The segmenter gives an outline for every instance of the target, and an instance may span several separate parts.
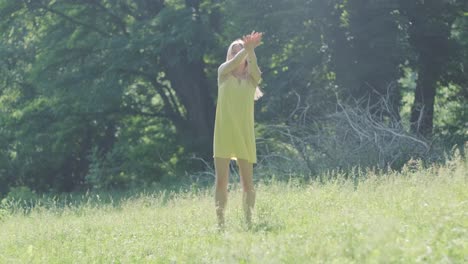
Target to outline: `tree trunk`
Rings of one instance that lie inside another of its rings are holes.
[[[183,64],[186,67],[174,67],[168,68],[166,73],[171,83],[172,87],[176,92],[186,112],[184,123],[177,125],[178,133],[183,143],[189,152],[193,152],[205,159],[212,159],[212,153],[214,129],[215,107],[213,103],[213,99],[210,95],[210,89],[214,85],[209,83],[203,71],[204,67],[203,62],[199,61],[191,63]]]
[[[413,35],[411,41],[418,54],[418,79],[415,92],[414,101],[412,106],[410,119],[412,132],[429,138],[432,134],[433,128],[434,106],[437,84],[443,73],[443,69],[449,59],[448,52],[449,47],[448,32],[443,32],[444,34],[435,35],[434,33],[421,32],[423,34]]]
[[[417,83],[414,100],[411,110],[411,115],[410,119],[412,132],[418,134],[428,137],[432,134],[433,126],[434,102],[435,101],[436,89],[437,76],[433,69],[427,69],[433,67],[430,65],[423,65],[422,69],[419,74],[419,77]]]
[[[418,71],[418,80],[416,86],[414,101],[412,106],[410,119],[412,132],[428,137],[432,135],[433,128],[434,106],[437,86],[444,74],[445,68],[450,60],[452,49],[451,45],[452,41],[450,37],[453,23],[458,11],[457,3],[450,3],[446,1],[439,1],[435,0],[427,1],[406,1],[400,0],[401,12],[408,20],[408,26],[409,42],[414,50],[417,57],[414,63],[415,67]]]

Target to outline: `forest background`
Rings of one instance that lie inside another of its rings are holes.
[[[0,194],[4,195],[18,187],[35,192],[67,192],[101,189],[128,188],[188,182],[212,185],[214,177],[212,151],[213,132],[217,93],[217,68],[224,61],[227,48],[232,41],[254,30],[264,32],[263,44],[256,49],[259,65],[263,72],[261,88],[265,95],[255,103],[255,113],[258,161],[254,169],[257,178],[288,179],[292,177],[315,180],[326,171],[337,170],[352,176],[362,169],[397,170],[416,159],[426,164],[443,163],[455,147],[464,155],[468,134],[467,102],[468,94],[468,3],[461,0],[267,0],[185,0],[160,1],[150,0],[85,0],[81,1],[29,0],[16,1],[0,0],[0,148]]]

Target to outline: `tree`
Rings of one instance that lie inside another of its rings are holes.
[[[448,65],[457,53],[456,45],[453,39],[451,38],[452,26],[456,18],[462,15],[463,5],[463,1],[448,1],[426,0],[424,1],[400,1],[402,13],[408,20],[408,28],[409,42],[416,55],[414,60],[411,63],[418,73],[418,78],[412,107],[410,120],[412,124],[411,128],[414,133],[418,133],[428,137],[432,135],[433,128],[434,108],[434,103],[438,84],[442,79]]]
[[[329,16],[324,16],[326,42],[331,54],[330,66],[336,75],[336,82],[339,87],[339,92],[343,98],[370,98],[364,102],[374,104],[384,95],[389,95],[392,112],[398,116],[401,99],[400,88],[397,82],[401,75],[400,66],[404,61],[403,51],[405,47],[404,32],[399,27],[400,15],[398,2],[394,0],[375,1],[371,0],[330,1],[327,8]],[[373,114],[380,115],[378,112]]]
[[[127,117],[146,117],[146,126],[153,127],[156,119],[162,131],[168,137],[175,136],[170,127],[162,124],[167,120],[175,127],[177,139],[165,143],[176,142],[185,148],[184,154],[177,151],[176,144],[172,155],[186,155],[197,153],[204,158],[211,157],[211,146],[214,117],[213,91],[215,82],[208,80],[205,63],[205,57],[213,46],[214,39],[209,38],[211,11],[207,1],[176,1],[166,4],[162,1],[83,1],[79,2],[59,1],[29,1],[18,2],[5,1],[0,3],[2,17],[1,26],[3,30],[2,47],[9,48],[7,60],[11,64],[2,68],[8,77],[14,73],[20,76],[20,82],[4,84],[11,92],[19,95],[16,104],[3,104],[10,134],[9,153],[16,153],[12,164],[23,164],[17,172],[10,171],[17,183],[69,191],[83,185],[90,166],[90,155],[96,146],[100,160],[111,152],[119,140],[119,136],[126,127]],[[6,111],[18,111],[15,118],[7,117]],[[21,48],[29,52],[23,57]],[[17,72],[10,72],[8,67],[13,67]],[[156,161],[162,157],[152,157]]]

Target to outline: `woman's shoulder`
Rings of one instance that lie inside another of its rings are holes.
[[[218,75],[218,85],[222,85],[222,84],[226,83],[232,74],[221,74],[223,75]]]
[[[218,75],[221,71],[222,72],[223,67],[225,67],[228,63],[228,61],[226,61],[222,63],[218,66]]]

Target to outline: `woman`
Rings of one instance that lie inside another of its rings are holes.
[[[261,72],[258,66],[254,50],[261,42],[263,34],[253,31],[250,35],[244,36],[242,40],[238,39],[229,46],[225,62],[218,67],[218,97],[217,102],[213,145],[216,176],[215,204],[219,227],[224,228],[224,211],[227,201],[227,192],[230,160],[236,160],[239,168],[243,192],[243,206],[246,222],[250,227],[255,200],[255,190],[253,184],[253,163],[256,163],[256,152],[254,128],[254,100],[258,100],[263,94],[257,86],[261,79]]]

